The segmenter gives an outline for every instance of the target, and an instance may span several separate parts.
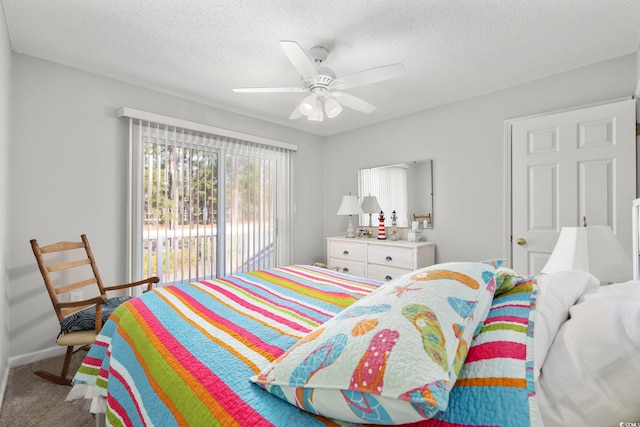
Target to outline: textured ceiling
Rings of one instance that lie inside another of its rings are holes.
[[[455,0],[405,0],[393,2],[386,0],[273,1],[255,0],[2,0],[13,50],[19,52],[176,95],[319,135],[338,133],[630,53],[637,52],[640,39],[640,1],[636,0]],[[320,44],[331,51],[325,64],[340,76],[383,65],[401,62],[407,71],[403,77],[345,91],[377,106],[373,113],[365,114],[345,108],[341,115],[321,123],[287,118],[305,95],[298,93],[235,94],[231,88],[253,86],[299,86],[300,78],[279,46],[279,40],[296,40],[305,50]]]

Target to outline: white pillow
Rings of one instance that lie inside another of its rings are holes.
[[[537,396],[545,427],[566,426],[613,426],[640,421],[640,404],[638,388],[640,381],[640,282],[632,281],[627,283],[603,286],[597,292],[586,295],[584,301],[570,308],[571,318],[561,327],[549,352],[538,381]]]
[[[599,280],[589,273],[581,270],[571,270],[542,275],[537,278],[538,291],[536,307],[534,342],[534,379],[537,379],[546,357],[556,335],[561,326],[569,318],[569,310],[583,295],[594,292],[599,288]]]

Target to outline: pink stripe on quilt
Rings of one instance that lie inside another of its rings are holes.
[[[323,323],[327,317],[332,317],[334,314],[330,312],[320,310],[310,305],[304,304],[299,300],[287,297],[281,294],[277,294],[270,289],[244,279],[243,277],[236,277],[235,280],[251,285],[260,287],[264,292],[273,298],[268,300],[271,304],[297,314],[302,317],[312,321],[317,324]],[[277,299],[281,299],[290,302],[295,305],[302,305],[309,310],[310,310],[324,317],[321,319],[312,317],[305,313],[295,309],[293,306],[287,306],[281,303],[276,302]],[[264,296],[245,288],[241,289],[261,300],[265,300]],[[226,283],[235,284],[235,282],[229,282]],[[225,281],[224,279],[220,279],[221,281]],[[207,284],[211,282],[203,282]]]
[[[367,294],[375,289],[372,285],[368,285],[373,289],[364,289],[361,287],[341,282],[337,279],[332,280],[328,278],[321,278],[316,275],[307,273],[303,273],[299,268],[293,269],[285,267],[279,268],[284,271],[310,279],[313,281],[319,281],[356,292],[360,294]],[[322,271],[322,273],[328,276],[333,277],[330,273],[330,271]]]
[[[180,289],[175,287],[170,289],[182,299],[186,301],[205,319],[209,322],[213,322],[222,325],[247,341],[253,346],[277,357],[283,353],[282,349],[267,343],[252,333],[222,317],[202,304],[194,298]]]
[[[100,367],[102,363],[102,360],[103,359],[86,356],[84,360],[83,359],[83,364],[99,368]]]
[[[274,313],[259,307],[249,302],[218,286],[211,286],[216,284],[212,282],[204,282],[204,284],[214,287],[221,293],[239,305],[257,313],[259,313],[279,323],[287,326],[292,329],[306,333],[310,332],[311,329],[288,320]],[[223,281],[223,279],[217,279]]]
[[[249,405],[237,396],[234,391],[207,366],[198,359],[174,337],[140,299],[137,298],[129,301],[138,311],[158,340],[163,344],[164,348],[161,352],[164,356],[171,354],[175,360],[180,361],[182,368],[195,378],[208,393],[211,399],[223,408],[225,412],[235,419],[244,419],[247,413],[253,413],[256,420],[263,417]],[[219,399],[215,396],[225,396],[225,399]],[[169,363],[175,365],[175,361]]]
[[[103,368],[102,363],[99,370],[98,377],[105,379],[109,378],[108,377],[108,371]],[[111,358],[111,353],[108,349],[105,354],[105,360],[110,360]],[[103,342],[99,342],[99,344],[104,346],[108,348],[107,344]],[[95,340],[93,345],[96,345],[99,341]]]
[[[107,397],[108,401],[108,405],[109,409],[119,416],[122,420],[125,426],[134,426],[131,420],[128,416],[126,411],[122,405],[115,399],[108,395]]]
[[[328,289],[322,291],[316,287],[311,285],[307,285],[301,282],[281,274],[278,274],[278,271],[274,269],[270,270],[260,271],[263,275],[279,279],[290,284],[295,285],[299,289],[304,290],[308,290],[312,292],[320,292],[326,295],[338,298],[344,298],[353,299],[353,296],[341,291],[332,291]],[[339,283],[335,283],[334,286],[338,287]],[[316,279],[318,277],[313,277]]]
[[[138,417],[139,421],[143,423],[143,425],[147,425],[143,418],[136,396],[134,396],[130,386],[126,380],[122,376],[118,371],[112,368],[110,371],[110,378],[115,377],[122,385],[127,391],[130,397],[130,400],[134,403]],[[115,399],[110,399],[109,404],[112,408],[111,403]],[[130,418],[127,413],[128,420],[130,420]]]
[[[464,363],[478,361],[487,359],[500,358],[508,358],[522,360],[526,360],[526,344],[516,343],[506,341],[495,341],[482,344],[474,345],[471,347]]]

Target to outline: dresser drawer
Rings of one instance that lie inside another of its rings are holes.
[[[333,269],[334,268],[338,271],[344,273],[355,276],[365,277],[365,267],[364,262],[353,261],[348,259],[329,257],[328,262],[329,266]]]
[[[357,242],[341,241],[329,241],[328,250],[328,258],[338,258],[357,261],[363,262],[365,259],[365,250],[366,248],[365,244]]]
[[[429,242],[388,241],[373,239],[350,239],[342,237],[329,237],[327,241],[327,264],[337,270],[354,276],[363,277],[384,282],[394,279],[420,268],[434,264],[435,243]]]
[[[370,245],[368,251],[367,262],[370,264],[378,264],[386,266],[403,268],[408,269],[414,269],[415,248],[405,248],[396,246],[378,245]]]
[[[395,279],[403,275],[412,271],[412,269],[407,269],[395,267],[386,266],[375,264],[369,264],[368,267],[367,278],[385,282]]]

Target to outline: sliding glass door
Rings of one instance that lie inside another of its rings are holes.
[[[132,119],[132,198],[134,270],[145,276],[158,275],[162,284],[184,283],[251,270],[273,267],[287,261],[286,252],[278,251],[278,220],[291,221],[288,215],[279,216],[279,204],[285,212],[290,199],[288,194],[279,199],[278,195],[283,192],[289,193],[288,182],[290,160],[288,150],[284,150],[166,125]],[[284,233],[281,238],[288,239],[288,233]],[[286,240],[282,245],[288,247]]]

